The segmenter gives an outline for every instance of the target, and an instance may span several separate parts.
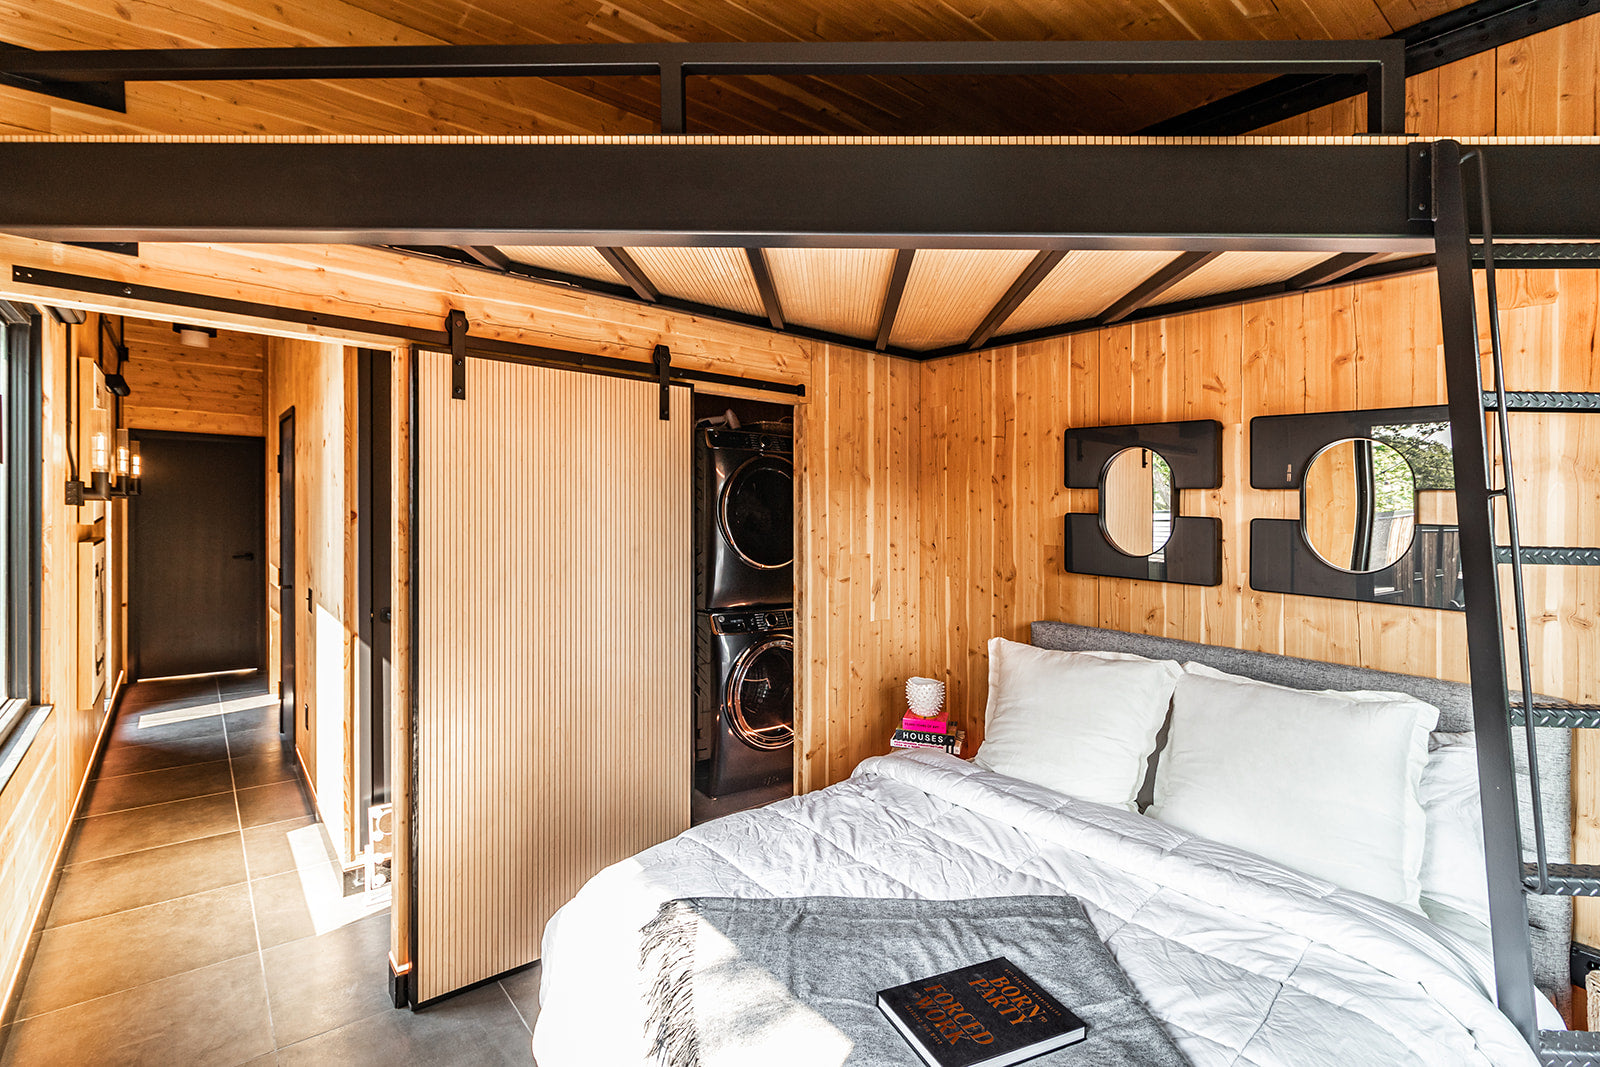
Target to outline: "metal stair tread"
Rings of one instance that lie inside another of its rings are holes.
[[[1600,411],[1600,393],[1553,391],[1507,391],[1506,396],[1508,411],[1527,412]],[[1499,406],[1496,392],[1487,391],[1482,394],[1485,410],[1496,410]]]
[[[1534,727],[1557,727],[1587,729],[1600,728],[1600,704],[1590,704],[1535,701],[1532,706]],[[1521,726],[1525,721],[1524,705],[1519,701],[1513,701],[1510,705],[1510,720],[1512,725]]]
[[[1600,1032],[1553,1030],[1540,1030],[1539,1035],[1539,1055],[1541,1063],[1547,1067],[1587,1067],[1591,1065],[1600,1065]]]
[[[1542,895],[1559,896],[1600,896],[1600,864],[1548,863],[1546,867],[1548,875],[1548,886]],[[1537,868],[1536,864],[1523,863],[1523,885],[1530,890],[1539,893]]]
[[[1521,562],[1526,565],[1553,565],[1600,566],[1600,548],[1589,547],[1535,546],[1523,546],[1521,550]],[[1513,563],[1513,551],[1509,545],[1497,545],[1495,549],[1496,563],[1506,564]]]

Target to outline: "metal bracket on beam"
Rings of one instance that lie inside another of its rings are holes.
[[[1433,149],[1431,144],[1415,144],[1408,147],[1407,154],[1408,186],[1408,220],[1414,222],[1435,221],[1434,194]]]
[[[466,396],[466,347],[468,328],[468,321],[464,312],[453,308],[448,314],[446,321],[446,330],[448,335],[451,354],[452,380],[451,397],[456,400],[464,400]]]
[[[670,405],[671,357],[668,345],[655,345],[652,356],[652,364],[656,370],[660,393],[659,418],[663,421],[670,421],[671,416]]]

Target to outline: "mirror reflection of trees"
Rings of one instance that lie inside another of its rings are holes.
[[[1410,464],[1402,453],[1385,441],[1365,438],[1351,438],[1331,444],[1318,453],[1306,471],[1302,525],[1307,541],[1323,562],[1344,572],[1365,573],[1392,567],[1410,549],[1416,520],[1416,484]]]
[[[1117,453],[1107,466],[1101,489],[1101,522],[1107,538],[1120,551],[1130,556],[1150,557],[1159,562],[1170,536],[1173,513],[1172,477],[1169,465],[1157,452],[1141,448],[1129,448]]]

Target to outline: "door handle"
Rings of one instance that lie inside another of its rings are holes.
[[[313,605],[312,590],[309,586],[306,591],[306,605],[308,613],[314,612]]]
[[[255,559],[255,555],[253,551],[248,552],[237,553],[232,556],[232,559],[237,560],[248,560],[252,561]]]

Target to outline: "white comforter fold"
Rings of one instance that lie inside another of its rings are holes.
[[[1080,897],[1098,931],[1152,1010],[1195,1064],[1390,1065],[1403,1063],[1531,1065],[1538,1061],[1486,994],[1483,953],[1419,916],[1128,812],[1067,798],[937,753],[913,752],[866,760],[850,780],[826,790],[701,826],[601,872],[551,921],[545,935],[543,989],[533,1051],[541,1067],[646,1063],[637,933],[664,899],[685,896],[850,896],[956,898],[1066,892]]]

